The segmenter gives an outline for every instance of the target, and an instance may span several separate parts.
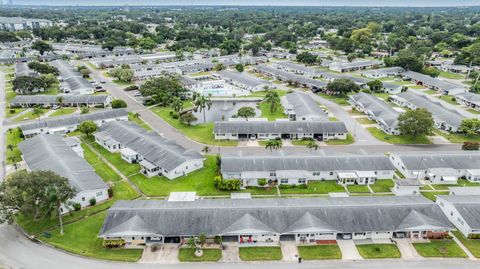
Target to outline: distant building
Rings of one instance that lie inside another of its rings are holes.
[[[49,20],[41,19],[26,18],[16,17],[0,17],[0,29],[2,30],[13,31],[17,31],[29,29],[36,29],[53,26],[53,22]]]

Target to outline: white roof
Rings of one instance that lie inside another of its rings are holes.
[[[357,178],[357,174],[354,172],[338,172],[337,174],[339,178]]]
[[[375,173],[376,172],[370,171],[357,171],[356,173],[358,177],[377,177]]]

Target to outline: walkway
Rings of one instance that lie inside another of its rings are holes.
[[[337,240],[337,243],[342,253],[342,260],[363,260],[363,258],[359,253],[353,240]]]
[[[401,254],[402,259],[409,260],[418,260],[425,259],[420,255],[418,253],[412,244],[410,239],[394,239],[399,250]]]

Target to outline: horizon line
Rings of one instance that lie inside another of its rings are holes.
[[[451,8],[474,7],[480,7],[480,3],[479,4],[451,5],[407,5],[403,6],[391,5],[324,5],[326,4],[318,5],[293,5],[283,4],[272,5],[258,4],[250,4],[246,5],[240,4],[232,5],[234,4],[178,4],[174,5],[170,4],[153,4],[155,5],[147,4],[124,4],[118,5],[100,4],[78,5],[35,4],[15,4],[11,5],[5,4],[0,4],[0,7],[68,7],[123,7],[127,6],[136,7],[359,7],[382,8],[419,8],[417,7],[426,8]]]

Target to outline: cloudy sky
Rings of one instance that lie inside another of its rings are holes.
[[[132,5],[283,5],[288,6],[292,5],[307,6],[340,6],[344,5],[351,6],[455,6],[480,5],[480,0],[174,0],[114,0],[13,0],[14,4],[31,5],[123,5],[127,4]]]

